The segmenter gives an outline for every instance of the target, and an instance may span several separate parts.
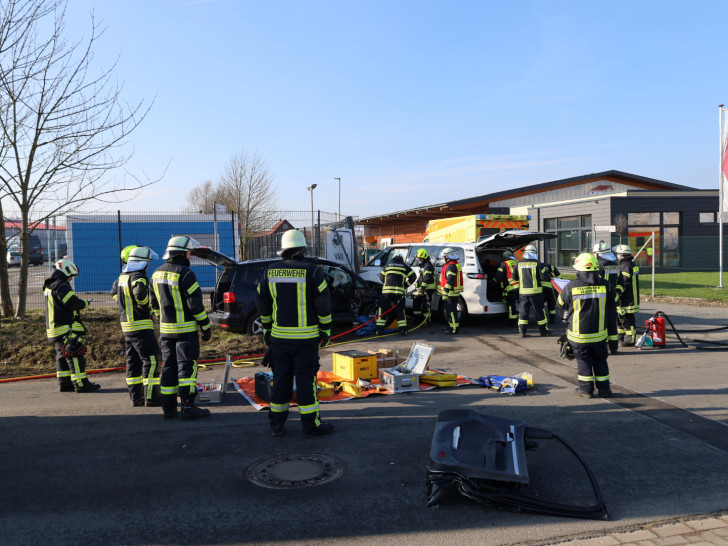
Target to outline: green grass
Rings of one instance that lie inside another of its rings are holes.
[[[723,289],[717,289],[719,276],[718,272],[681,272],[677,273],[655,273],[655,296],[683,298],[695,298],[713,301],[728,302],[728,273],[723,273]],[[652,276],[650,270],[640,272],[640,293],[645,296],[650,296],[652,291]],[[575,274],[565,274],[561,276],[566,279],[575,279]]]

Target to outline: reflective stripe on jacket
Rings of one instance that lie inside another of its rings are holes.
[[[634,263],[632,255],[625,258],[621,259],[619,264],[620,270],[619,283],[622,288],[622,291],[618,305],[625,313],[635,313],[639,312],[639,267]]]
[[[204,307],[202,293],[194,272],[187,266],[175,261],[176,257],[156,269],[151,279],[153,290],[151,297],[152,308],[159,311],[160,319],[160,333],[162,337],[180,337],[187,334],[196,332],[198,327],[204,331],[210,328],[209,319]]]
[[[380,272],[379,277],[383,281],[382,294],[388,294],[403,295],[408,287],[416,281],[416,275],[409,265],[400,260],[393,260]]]
[[[513,272],[514,277],[519,283],[519,295],[523,296],[542,293],[541,276],[540,271],[542,267],[540,263],[536,260],[528,259],[523,259],[518,262],[516,267]]]
[[[441,269],[439,282],[437,290],[439,295],[451,296],[458,295],[463,292],[463,278],[461,265],[456,261],[448,261]]]
[[[433,290],[436,288],[435,271],[432,262],[427,258],[421,266],[420,273],[417,281],[416,288],[423,290]]]
[[[55,340],[64,336],[72,331],[83,334],[86,330],[80,320],[79,311],[88,307],[88,302],[78,297],[68,282],[64,273],[54,270],[51,276],[44,281],[43,290],[45,301],[45,311],[46,335],[49,340]]]
[[[258,286],[258,294],[256,298],[256,306],[265,330],[271,329],[271,338],[289,342],[304,341],[319,341],[320,330],[331,331],[330,294],[323,272],[316,264],[296,259],[287,259],[270,264]]]
[[[593,280],[598,284],[591,284],[579,279],[569,282],[559,295],[558,302],[567,312],[568,319],[567,330],[567,337],[570,342],[584,344],[600,342],[607,339],[606,311],[608,303],[608,296],[609,292],[605,281],[594,275]]]
[[[118,304],[122,333],[131,333],[146,330],[153,330],[154,326],[151,317],[148,284],[148,280],[144,271],[137,271],[121,274],[114,286],[116,291],[113,295]]]

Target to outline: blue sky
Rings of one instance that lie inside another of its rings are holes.
[[[170,163],[163,180],[121,209],[175,210],[185,206],[187,192],[207,180],[216,180],[231,155],[242,150],[258,151],[273,172],[280,210],[310,210],[310,195],[306,188],[315,182],[314,208],[335,213],[338,207],[337,177],[341,177],[341,213],[362,217],[612,169],[700,188],[717,188],[719,168],[718,104],[728,103],[726,4],[718,1],[460,1],[309,0],[305,1],[141,0],[70,0],[67,30],[72,38],[88,34],[90,9],[107,27],[95,56],[100,67],[120,57],[116,73],[128,102],[156,99],[151,113],[130,139],[136,154],[126,169],[139,176],[158,177]]]

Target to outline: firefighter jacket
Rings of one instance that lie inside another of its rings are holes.
[[[494,277],[501,285],[502,290],[507,293],[513,290],[517,290],[519,287],[519,282],[513,276],[513,272],[518,262],[514,259],[508,259],[501,263]]]
[[[449,297],[458,296],[463,290],[463,278],[461,265],[456,261],[450,260],[441,268],[439,281],[437,291],[439,295]]]
[[[597,343],[607,340],[608,333],[606,319],[607,308],[614,303],[616,296],[615,292],[609,290],[606,282],[595,272],[586,272],[578,271],[577,279],[568,283],[559,295],[558,302],[567,312],[567,337],[570,343],[582,344]]]
[[[514,278],[519,282],[519,296],[525,296],[542,293],[542,281],[541,272],[544,266],[537,260],[524,258],[518,262],[513,271]]]
[[[553,286],[551,280],[555,278],[560,278],[560,273],[556,266],[543,262],[542,261],[541,276],[541,282],[542,286],[553,290]]]
[[[130,334],[145,330],[153,330],[154,326],[152,320],[147,276],[144,270],[127,273],[122,273],[112,288],[111,292],[118,305],[120,316],[121,329],[124,334]]]
[[[619,265],[620,273],[618,282],[622,289],[619,302],[619,306],[623,312],[630,313],[635,313],[639,312],[639,267],[634,262],[634,257],[631,255],[619,259]]]
[[[154,272],[151,279],[153,290],[150,294],[152,307],[160,316],[160,334],[162,338],[177,338],[196,332],[198,327],[202,330],[209,330],[211,326],[203,302],[202,292],[194,273],[189,267],[189,262],[184,255],[172,257]]]
[[[331,332],[331,301],[329,289],[322,270],[314,263],[295,258],[280,260],[270,265],[258,286],[258,293],[256,299],[256,306],[265,330],[270,330],[272,339],[284,342],[318,342],[321,331]]]
[[[48,339],[53,341],[60,340],[71,331],[81,334],[85,334],[86,330],[80,319],[79,311],[88,307],[89,302],[77,296],[67,281],[67,277],[62,271],[54,270],[51,276],[43,282],[43,291],[45,302],[46,334]]]
[[[414,283],[416,279],[416,275],[409,265],[405,264],[401,256],[397,255],[391,261],[379,274],[379,278],[383,281],[382,294],[404,295],[408,287]]]
[[[607,283],[609,290],[612,291],[621,292],[624,288],[619,284],[620,270],[619,264],[615,261],[611,260],[607,260],[601,257],[598,257],[599,271],[600,275]]]
[[[435,290],[436,287],[435,272],[434,266],[429,259],[425,259],[420,266],[420,271],[415,284],[415,287],[418,292],[422,294],[429,290]]]

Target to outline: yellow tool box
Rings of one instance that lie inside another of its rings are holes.
[[[440,372],[432,370],[428,370],[419,377],[419,381],[422,383],[433,385],[440,387],[453,387],[457,385],[457,375],[455,374]]]
[[[355,382],[359,379],[373,379],[378,377],[377,359],[377,355],[355,350],[351,350],[333,353],[333,373],[338,376]]]

